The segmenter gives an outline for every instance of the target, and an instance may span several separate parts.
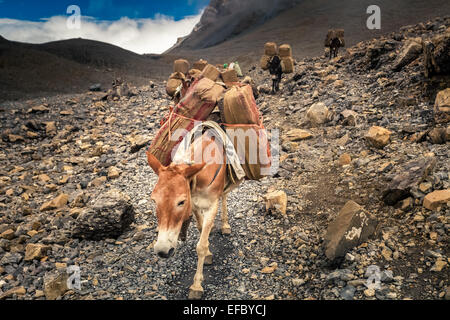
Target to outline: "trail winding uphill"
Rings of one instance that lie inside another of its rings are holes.
[[[392,71],[405,42],[403,35],[427,37],[448,32],[449,19],[432,20],[435,28],[426,30],[419,25],[375,41],[361,43],[334,60],[320,57],[298,61],[294,75],[285,77],[278,95],[267,94],[270,78],[256,67],[246,71],[259,86],[260,95],[258,101],[267,130],[280,129],[280,169],[275,176],[256,182],[245,182],[229,196],[229,213],[232,232],[230,236],[221,235],[219,218],[209,240],[214,264],[205,267],[204,299],[441,299],[449,296],[448,236],[449,228],[449,208],[444,201],[432,211],[423,207],[424,196],[435,190],[449,190],[449,142],[437,144],[430,131],[436,127],[433,118],[434,97],[441,88],[424,79],[421,58],[414,59],[397,72]],[[2,134],[0,164],[0,299],[44,299],[62,295],[62,299],[186,299],[195,271],[197,258],[195,250],[198,233],[193,223],[189,229],[187,242],[180,245],[172,259],[165,260],[155,256],[152,247],[157,236],[154,209],[149,197],[157,178],[146,162],[145,149],[158,130],[161,117],[169,110],[163,82],[137,88],[134,96],[108,101],[96,101],[101,92],[4,103],[0,106]],[[324,239],[328,227],[348,200],[354,200],[380,222],[371,236],[333,262],[325,256]],[[410,161],[423,158],[435,160],[434,169],[395,207],[386,205],[381,199],[388,183]],[[263,196],[272,190],[282,190],[288,195],[287,215],[266,212]],[[48,285],[63,280],[65,268],[72,265],[80,266],[81,291]],[[371,126],[382,126],[392,133],[387,145],[381,149],[368,144],[365,137]],[[314,118],[310,107],[320,102],[329,109],[324,123],[312,126],[305,120]],[[380,267],[380,289],[373,290],[366,287],[368,266]],[[73,238],[75,230],[82,235],[98,236],[111,235],[99,240]],[[300,128],[307,131],[307,137],[291,130]],[[99,231],[95,221],[109,227]],[[111,234],[118,230],[121,236],[113,238]],[[135,220],[125,229],[133,215]]]

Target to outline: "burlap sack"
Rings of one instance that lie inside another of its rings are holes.
[[[188,61],[183,59],[179,59],[174,61],[174,72],[180,72],[184,74],[187,74],[189,70],[190,66],[189,62]]]
[[[208,64],[209,63],[205,60],[201,59],[200,60],[194,63],[193,65],[193,69],[197,69],[198,70],[203,71],[204,69]]]
[[[222,115],[225,121],[224,125],[227,133],[234,145],[237,153],[241,160],[242,167],[246,173],[246,177],[251,180],[260,180],[261,178],[270,174],[269,170],[271,166],[271,157],[267,134],[262,123],[259,111],[254,98],[252,88],[249,84],[241,87],[235,86],[226,93],[223,100]]]
[[[166,86],[166,91],[169,96],[172,97],[174,96],[177,89],[181,84],[182,86],[182,80],[176,79],[172,78],[174,79],[169,79]]]
[[[200,78],[201,74],[201,71],[197,69],[192,69],[190,70],[189,71],[189,76],[192,78],[196,79]]]
[[[202,102],[207,102],[213,104],[214,106],[216,105],[218,100],[219,100],[223,97],[224,89],[222,86],[207,78],[204,78],[200,80],[195,89],[194,94],[198,95],[198,96]],[[209,114],[205,116],[207,117]]]
[[[202,72],[202,77],[207,78],[215,82],[219,77],[220,76],[220,72],[217,68],[212,65],[208,64],[204,69]]]
[[[246,86],[239,87],[235,86],[225,93],[224,98],[223,104],[224,110],[224,119],[227,124],[253,124],[260,125],[260,115],[254,98],[252,89],[250,85],[244,85]]]
[[[294,69],[294,61],[292,57],[284,57],[283,59],[282,57],[281,65],[283,73],[289,74],[287,73],[293,73]]]
[[[237,154],[240,159],[241,164],[246,174],[247,179],[254,180],[259,180],[264,177],[270,175],[271,159],[270,146],[267,137],[267,133],[263,125],[250,125],[238,124],[236,125],[224,124],[227,134],[234,146]]]
[[[186,78],[184,74],[180,72],[175,72],[170,75],[169,79],[172,79],[185,80],[185,78]]]
[[[344,47],[345,47],[345,40],[344,33],[344,29],[338,29],[336,30],[336,34],[337,38],[341,41],[341,46]]]
[[[223,94],[223,87],[206,78],[195,81],[189,89],[184,97],[177,105],[163,120],[161,129],[159,130],[148,151],[153,154],[163,165],[168,166],[172,161],[172,152],[182,140],[183,136],[177,136],[181,132],[176,129],[183,129],[189,131],[193,128],[195,121],[203,121],[207,119],[216,106],[217,102]]]
[[[327,36],[326,36],[324,44],[325,47],[330,47],[331,43],[331,41],[333,38],[335,33],[334,30],[330,29],[331,30],[328,30]]]
[[[279,47],[279,55],[281,58],[288,57],[292,57],[292,50],[290,45],[288,44],[284,44]]]
[[[269,64],[271,57],[266,55],[264,55],[261,57],[260,64],[261,69],[266,70],[270,69],[269,68]]]
[[[265,55],[270,56],[274,56],[278,54],[277,46],[276,43],[273,42],[269,42],[265,44]]]
[[[232,69],[227,69],[229,70],[223,71],[221,75],[224,83],[230,83],[237,82],[239,81],[238,76],[236,70]]]

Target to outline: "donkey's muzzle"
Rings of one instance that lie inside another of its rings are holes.
[[[158,256],[162,258],[167,258],[171,257],[174,253],[174,248],[171,248],[168,252],[160,251],[157,252]]]

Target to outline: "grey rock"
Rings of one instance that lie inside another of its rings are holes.
[[[383,193],[383,200],[388,205],[395,205],[397,202],[406,198],[411,195],[411,188],[416,187],[431,173],[436,163],[436,157],[428,157],[422,159],[409,162],[403,167],[401,172],[395,176]]]
[[[58,271],[54,272],[47,273],[44,277],[44,293],[47,300],[55,300],[62,296],[65,292],[69,290],[67,283],[68,278],[69,280],[69,275],[64,271]]]
[[[134,210],[129,197],[118,190],[113,189],[91,201],[89,206],[77,217],[72,234],[73,237],[78,238],[94,240],[99,240],[107,238],[117,238],[128,228],[134,220]]]
[[[385,283],[389,283],[394,281],[394,279],[393,272],[390,270],[386,270],[381,273],[381,281]]]
[[[393,71],[398,71],[400,70],[405,66],[415,60],[422,52],[422,44],[413,40],[408,42],[407,42],[402,49],[402,50],[394,63]]]
[[[348,201],[339,213],[337,217],[328,227],[325,237],[325,253],[328,259],[333,260],[338,257],[344,256],[347,251],[365,241],[375,230],[377,224],[377,220],[354,201]]]
[[[0,265],[15,264],[17,264],[21,262],[23,258],[23,256],[19,253],[12,253],[8,252],[1,258],[0,263]]]
[[[345,300],[352,300],[354,299],[355,291],[356,293],[356,288],[352,286],[349,285],[345,287],[340,291],[340,297]]]

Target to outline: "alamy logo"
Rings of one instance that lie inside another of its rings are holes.
[[[375,5],[370,5],[367,9],[366,13],[370,15],[367,20],[366,24],[368,29],[371,30],[377,29],[381,29],[381,10],[379,6]]]
[[[80,267],[78,266],[72,265],[74,266],[69,266],[66,271],[70,276],[67,280],[67,288],[70,289],[74,289],[81,290],[81,276]]]
[[[68,17],[67,22],[67,28],[70,30],[77,29],[81,29],[81,10],[79,6],[75,5],[69,5],[66,11],[67,14],[71,14],[72,15]]]
[[[368,278],[366,282],[366,286],[368,289],[372,289],[377,290],[381,289],[381,282],[388,278],[393,278],[393,272],[390,270],[386,270],[382,272],[380,268],[376,265],[372,265],[367,268],[365,275]]]
[[[367,288],[377,290],[381,288],[381,271],[379,267],[375,265],[372,265],[368,267],[365,275],[368,277],[366,284]]]
[[[190,131],[180,128],[171,133],[170,141],[181,141],[179,148],[173,148],[171,156],[172,160],[176,159],[179,151],[189,152],[187,158],[193,157],[194,163],[200,163],[204,161],[209,163],[224,164],[222,155],[224,150],[227,155],[225,160],[227,165],[235,161],[241,164],[260,165],[260,175],[267,176],[276,174],[279,168],[279,150],[280,146],[279,137],[279,130],[273,129],[269,132],[265,129],[248,128],[226,129],[227,141],[223,141],[221,135],[213,128],[202,130],[202,122],[194,121],[194,128]],[[193,148],[193,154],[191,155],[189,150],[190,142],[202,137],[206,141],[214,141],[214,144],[210,144],[204,148],[202,144],[192,144]]]

